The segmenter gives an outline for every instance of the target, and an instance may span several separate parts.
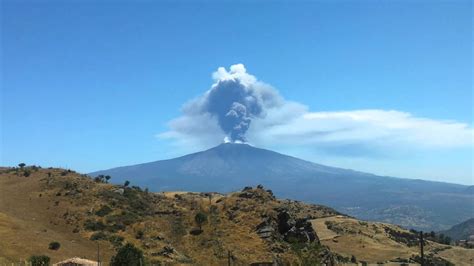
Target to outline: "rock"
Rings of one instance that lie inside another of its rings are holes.
[[[275,232],[274,228],[272,226],[268,225],[264,225],[256,231],[258,235],[262,238],[266,240],[270,239],[274,236]]]
[[[262,187],[255,189],[251,187],[246,187],[237,195],[241,198],[250,199],[255,199],[264,202],[270,201],[275,199],[275,198],[272,192],[267,190],[264,190],[262,185]]]
[[[124,194],[124,189],[123,188],[119,188],[119,189],[114,190],[114,192],[119,194],[122,195]]]
[[[301,218],[295,219],[291,213],[287,210],[282,208],[278,208],[276,217],[269,217],[271,216],[264,217],[264,220],[256,228],[256,232],[261,238],[266,240],[281,239],[285,240],[287,242],[310,243],[317,241],[319,244],[319,240],[316,233],[313,229],[309,218]]]
[[[175,250],[172,246],[167,245],[169,246],[162,247],[164,248],[161,251],[150,254],[153,256],[162,256],[170,258],[172,258],[172,255],[177,252]]]

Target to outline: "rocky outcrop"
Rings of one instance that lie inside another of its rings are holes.
[[[245,187],[242,191],[238,193],[238,197],[243,198],[250,199],[254,199],[262,202],[266,202],[270,201],[275,200],[275,196],[274,196],[272,191],[270,190],[265,190],[263,186],[262,185],[258,185],[255,189],[251,187]]]
[[[309,243],[316,241],[319,243],[319,240],[308,218],[300,218],[294,219],[288,212],[284,211],[279,212],[277,219],[278,223],[278,232],[282,235],[284,240],[288,242]]]
[[[277,240],[275,239],[283,240],[290,243],[310,243],[315,242],[320,243],[316,233],[313,229],[309,218],[297,218],[285,209],[281,208],[277,208],[275,217],[270,216],[264,217],[264,220],[257,226],[256,231],[261,238],[267,240]]]

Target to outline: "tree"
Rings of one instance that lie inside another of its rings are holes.
[[[127,244],[123,246],[117,251],[116,255],[111,258],[110,266],[120,266],[124,265],[131,266],[138,266],[143,265],[144,258],[143,253],[140,249],[136,248],[133,244],[129,243],[127,243]]]
[[[451,243],[451,238],[449,236],[445,236],[444,239],[443,243],[447,245],[450,245]]]
[[[202,230],[202,225],[207,222],[208,217],[207,216],[206,214],[202,212],[198,212],[195,216],[195,221],[199,227],[200,230]]]
[[[28,259],[30,263],[31,261],[31,266],[48,266],[50,262],[50,258],[48,256],[44,255],[33,255]]]
[[[351,262],[353,263],[357,263],[357,260],[355,256],[353,254],[351,257]]]
[[[25,163],[21,163],[17,165],[22,169],[27,165]]]
[[[128,187],[130,183],[130,181],[126,180],[124,183],[124,187]]]
[[[108,182],[111,178],[111,176],[107,175],[106,174],[105,179],[107,184]]]

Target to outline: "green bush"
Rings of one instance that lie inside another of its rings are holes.
[[[48,266],[50,263],[50,259],[48,256],[44,255],[32,255],[28,260],[31,264],[31,266]]]
[[[140,219],[139,218],[135,213],[131,212],[123,211],[121,214],[113,215],[107,217],[106,220],[107,224],[130,225],[138,221]]]
[[[103,206],[102,206],[99,210],[95,212],[96,215],[101,217],[105,216],[111,212],[112,212],[112,210],[109,206],[105,205]]]
[[[139,266],[144,265],[144,258],[143,253],[140,249],[136,248],[133,244],[127,243],[127,244],[120,248],[117,252],[111,259],[110,265],[113,266],[121,266],[125,265],[130,266]]]
[[[87,220],[86,220],[84,224],[84,228],[87,230],[92,231],[101,231],[105,229],[106,228],[105,223],[104,225],[101,221]]]
[[[108,239],[111,244],[115,247],[121,247],[122,245],[122,243],[124,239],[124,237],[116,235],[110,235]]]
[[[94,240],[92,241],[98,240],[102,240],[107,238],[107,235],[103,232],[97,232],[95,233],[94,233],[91,235],[90,240]]]
[[[49,244],[49,249],[54,250],[58,250],[60,247],[60,243],[55,241],[54,241],[50,243]]]
[[[118,231],[125,231],[126,227],[124,224],[110,223],[112,224],[108,224],[105,230],[109,232],[110,232],[114,233]]]
[[[195,216],[195,221],[199,227],[199,229],[203,230],[202,229],[202,225],[207,222],[208,217],[207,216],[206,214],[202,212],[198,212]]]

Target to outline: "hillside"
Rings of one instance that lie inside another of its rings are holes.
[[[444,234],[450,237],[451,239],[456,240],[469,240],[471,236],[474,237],[474,218],[465,221],[452,227],[449,229],[442,232]]]
[[[245,186],[261,184],[272,189],[275,193],[282,197],[330,206],[341,212],[354,216],[360,219],[372,220],[396,224],[409,228],[427,231],[437,231],[446,229],[469,218],[474,205],[474,193],[466,186],[446,183],[378,176],[371,174],[321,165],[271,151],[244,144],[236,144],[226,143],[208,150],[187,155],[177,158],[130,166],[120,167],[89,174],[95,176],[100,174],[113,176],[112,181],[121,184],[126,180],[156,192],[171,190],[194,191],[212,191],[226,193],[237,190]]]
[[[149,262],[156,265],[170,263],[213,265],[224,265],[230,257],[234,265],[246,265],[257,262],[278,262],[282,264],[302,265],[309,261],[331,264],[349,261],[353,254],[359,261],[376,262],[398,261],[415,262],[418,252],[416,235],[394,225],[360,221],[323,206],[276,198],[271,191],[261,187],[247,187],[240,191],[227,194],[180,192],[152,193],[134,186],[126,187],[97,182],[86,176],[62,169],[45,169],[29,167],[24,169],[1,169],[0,177],[0,262],[12,262],[26,259],[33,254],[44,254],[50,256],[53,262],[76,256],[95,259],[99,242],[103,262],[107,263],[117,247],[128,241],[143,250]],[[426,249],[427,256],[433,261],[443,262],[450,261],[459,265],[467,265],[474,260],[474,250],[459,248],[428,242]],[[209,218],[200,231],[194,220],[198,211],[203,213]],[[62,246],[56,251],[48,249],[48,243],[58,241]]]

